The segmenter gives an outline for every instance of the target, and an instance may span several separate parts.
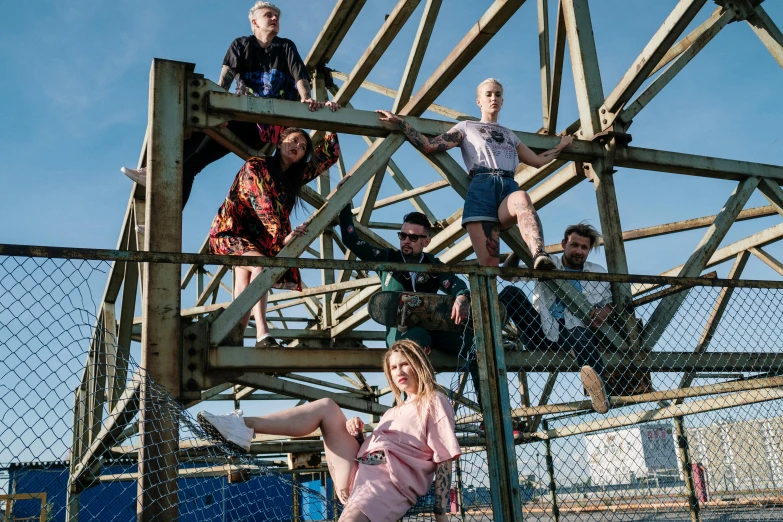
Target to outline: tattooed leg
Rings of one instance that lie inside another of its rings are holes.
[[[466,228],[468,233],[474,250],[481,266],[499,266],[499,227],[497,223],[487,222],[471,222],[466,224]]]
[[[450,502],[451,477],[452,471],[452,461],[446,461],[438,464],[435,479],[435,495],[434,514],[439,515],[445,514],[449,512]]]
[[[490,222],[482,222],[482,226],[486,239],[486,248],[489,255],[494,258],[499,258],[500,254],[500,236],[499,238],[500,230],[498,224]]]
[[[524,192],[520,191],[509,196],[509,202],[517,221],[522,237],[532,254],[540,251],[544,251],[544,241],[542,224],[538,215],[528,195]]]

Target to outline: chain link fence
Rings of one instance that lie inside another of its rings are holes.
[[[779,520],[783,515],[783,430],[781,356],[783,290],[777,288],[654,284],[574,274],[570,280],[497,280],[499,307],[491,312],[502,329],[506,381],[512,426],[519,499],[525,520],[601,521],[610,520]],[[116,326],[121,312],[97,306],[111,266],[107,261],[0,256],[0,506],[1,520],[133,520],[146,483],[165,489],[167,481],[177,481],[179,520],[336,520],[340,512],[324,461],[305,470],[289,470],[286,451],[246,454],[209,439],[195,420],[190,408],[173,399],[140,368],[137,332]],[[463,331],[463,346],[453,370],[438,376],[454,402],[462,454],[454,469],[451,521],[493,521],[491,465],[487,452],[482,397],[477,393],[478,371],[472,326]],[[178,461],[177,477],[150,477],[140,465],[139,402],[143,398],[158,405],[152,427],[177,430],[178,447],[156,457]],[[408,520],[432,520],[432,491],[410,510]],[[294,448],[320,454],[320,440],[280,441],[280,448]],[[605,386],[608,413],[598,413],[602,400],[585,366],[593,369]],[[363,287],[344,297],[357,297]]]
[[[498,280],[498,298],[501,308],[508,391],[524,520],[580,521],[597,520],[780,520],[783,515],[781,469],[783,453],[783,399],[780,359],[783,313],[781,289],[714,286],[631,284],[581,279],[581,273],[566,281]],[[468,374],[475,365],[475,350],[463,357],[463,372],[455,377],[453,389],[465,388],[457,414],[467,448],[460,462],[462,489],[472,494],[461,502],[461,516],[466,520],[486,520],[490,506],[488,456],[481,440],[483,425],[478,396]],[[593,373],[599,375],[604,383],[606,414],[588,394]],[[630,297],[623,307],[621,295]]]
[[[159,459],[178,458],[179,520],[335,520],[338,508],[325,467],[292,476],[284,460],[240,454],[227,445],[210,441],[189,411],[146,376],[129,350],[118,346],[116,332],[94,314],[97,307],[94,291],[104,286],[110,263],[103,261],[0,257],[0,389],[0,465],[5,473],[0,478],[0,520],[135,521],[140,492],[137,483],[140,474],[138,422],[140,393],[158,406],[156,418],[150,420],[153,430],[177,429],[180,443],[174,454],[160,455]],[[149,482],[165,490],[166,478],[151,476]]]

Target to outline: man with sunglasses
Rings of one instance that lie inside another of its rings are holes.
[[[398,262],[424,264],[443,264],[434,256],[423,251],[430,242],[431,226],[426,216],[418,211],[405,215],[399,233],[400,249],[382,248],[369,244],[360,238],[355,228],[350,204],[343,209],[340,215],[340,228],[342,241],[360,260],[367,261]],[[469,318],[469,292],[465,282],[454,274],[433,274],[402,271],[379,271],[382,291],[395,291],[436,293],[440,290],[456,298],[452,311],[451,317],[457,325],[467,325]],[[427,331],[420,327],[412,327],[402,334],[395,328],[387,328],[387,345],[391,346],[396,340],[409,339],[417,343],[428,353],[432,348],[445,352],[458,355],[464,342],[472,344],[472,331],[466,328],[464,338],[461,331]]]

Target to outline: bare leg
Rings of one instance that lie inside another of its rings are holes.
[[[234,267],[234,281],[233,296],[235,300],[247,287],[250,281],[251,271],[243,267]],[[246,313],[240,321],[243,331],[247,328],[250,316],[250,312]]]
[[[535,256],[537,252],[544,252],[544,243],[543,228],[539,217],[528,194],[524,191],[517,191],[506,197],[501,204],[498,210],[499,219],[501,228],[504,229],[510,226],[516,221],[519,227],[521,235],[531,253]]]
[[[236,267],[236,279],[234,287],[234,298],[241,294],[247,287],[251,281],[255,279],[263,270],[261,267]],[[268,295],[266,292],[252,310],[253,315],[256,321],[257,339],[269,333],[269,330],[266,318],[266,312]],[[256,251],[251,251],[242,255],[250,257],[264,257]],[[251,314],[247,313],[242,320],[243,329],[246,328]]]
[[[467,230],[473,247],[481,266],[499,266],[500,243],[499,236],[500,229],[498,223],[486,222],[472,222],[465,225]]]
[[[305,436],[320,428],[324,442],[325,451],[329,469],[340,499],[344,504],[347,499],[351,480],[359,445],[356,439],[347,432],[346,425],[347,419],[335,402],[330,399],[320,399],[316,401],[261,417],[245,417],[245,424],[257,433],[295,437]]]

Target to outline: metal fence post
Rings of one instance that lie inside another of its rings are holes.
[[[147,263],[144,271],[142,305],[142,342],[141,367],[146,376],[142,382],[139,426],[140,440],[137,518],[138,522],[159,521],[173,521],[178,519],[178,456],[179,438],[178,421],[165,397],[157,390],[153,390],[150,378],[176,399],[180,396],[181,369],[180,282],[181,268],[179,264]],[[155,59],[151,68],[149,108],[149,134],[147,166],[145,251],[181,252],[182,218],[182,166],[187,74],[195,67],[191,64]]]
[[[506,373],[505,355],[501,341],[501,329],[498,298],[495,278],[471,274],[470,278],[471,300],[475,334],[476,354],[480,380],[480,395],[484,422],[493,516],[494,521],[522,521],[521,499],[512,424],[510,413],[510,403]]]
[[[557,496],[557,489],[553,459],[551,448],[551,441],[548,437],[544,439],[545,445],[545,460],[547,471],[549,478],[549,487],[552,510],[552,520],[555,522],[560,522],[560,514]],[[542,427],[545,433],[549,431],[548,420],[542,420]]]
[[[684,426],[683,417],[677,415],[674,420],[677,445],[679,449],[679,456],[683,471],[683,475],[688,497],[688,501],[692,522],[700,522],[700,509],[697,496],[694,487],[694,482],[688,443],[687,433]]]

